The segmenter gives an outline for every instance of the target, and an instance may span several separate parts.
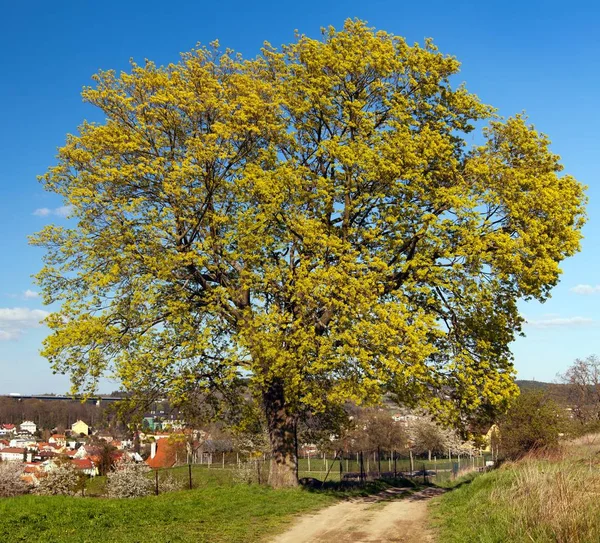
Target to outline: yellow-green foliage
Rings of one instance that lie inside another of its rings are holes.
[[[326,29],[321,41],[302,36],[280,50],[267,45],[257,59],[247,60],[214,44],[185,53],[179,62],[165,67],[132,64],[130,73],[100,72],[82,97],[106,116],[105,123],[84,123],[59,151],[58,162],[41,178],[47,190],[60,194],[72,208],[72,222],[67,227],[47,226],[32,241],[46,248],[46,265],[38,276],[46,302],[61,305],[47,320],[52,332],[42,351],[57,371],[70,373],[75,389],[90,391],[103,373],[113,374],[130,390],[162,389],[183,400],[190,385],[227,384],[240,368],[249,372],[253,389],[258,392],[275,379],[283,382],[289,413],[303,405],[318,411],[329,403],[377,401],[386,386],[408,402],[420,401],[450,418],[486,406],[503,405],[516,391],[508,345],[522,325],[515,303],[524,296],[543,300],[558,279],[560,261],[578,250],[584,211],[583,186],[562,171],[558,156],[549,151],[549,140],[519,116],[503,120],[464,87],[450,84],[460,62],[439,52],[430,40],[420,46],[349,20],[341,31]],[[490,121],[481,138],[466,137],[480,121]]]

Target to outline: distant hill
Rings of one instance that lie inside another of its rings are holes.
[[[541,390],[546,389],[550,387],[557,386],[555,383],[551,383],[533,380],[516,380],[516,383],[519,387],[522,392],[533,390]]]
[[[567,385],[558,383],[550,383],[541,381],[527,380],[516,380],[516,384],[518,385],[521,392],[525,392],[538,391],[546,393],[551,398],[559,404],[568,405],[569,403],[569,390]]]

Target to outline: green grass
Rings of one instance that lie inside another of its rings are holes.
[[[276,490],[264,486],[233,483],[233,470],[193,466],[192,477],[195,488],[143,498],[118,500],[92,496],[103,491],[105,479],[100,477],[88,481],[87,497],[39,496],[30,495],[14,498],[0,499],[0,541],[38,543],[109,543],[242,542],[257,542],[283,530],[297,515],[329,505],[341,499],[374,494],[392,486],[417,487],[407,480],[373,481],[363,486],[351,485],[342,488],[332,481],[316,489],[303,488]],[[167,471],[187,484],[189,475],[187,465]]]
[[[248,542],[261,541],[266,534],[274,533],[292,519],[294,515],[327,505],[336,500],[333,494],[309,492],[303,489],[276,490],[255,485],[221,485],[207,484],[201,488],[138,499],[119,500],[100,498],[26,496],[0,500],[0,540],[14,542],[77,543],[113,542],[117,543],[232,542]]]
[[[518,462],[506,464],[496,470],[487,473],[458,480],[453,484],[454,488],[433,503],[431,509],[434,524],[438,531],[438,541],[446,543],[597,543],[600,539],[600,457],[600,438],[592,447],[589,443],[566,445],[562,453],[551,457],[528,458]]]

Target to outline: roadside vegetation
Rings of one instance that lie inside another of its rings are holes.
[[[472,474],[453,483],[453,490],[440,498],[432,507],[434,522],[438,530],[438,540],[447,543],[502,543],[506,542],[567,543],[597,543],[600,539],[600,434],[592,433],[574,438],[582,428],[589,428],[591,423],[582,426],[580,421],[567,418],[562,410],[538,392],[523,394],[499,423],[496,445],[500,462],[499,468],[478,476]]]
[[[597,457],[600,449],[600,440],[598,440],[590,457],[590,446],[570,445],[560,455],[544,457],[528,457],[515,462],[507,462],[498,469],[476,477],[470,477],[458,482],[454,491],[446,493],[433,508],[435,522],[439,529],[439,541],[446,543],[492,543],[519,542],[594,543],[600,541],[600,503],[597,498],[600,492],[600,462]]]

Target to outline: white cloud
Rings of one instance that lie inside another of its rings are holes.
[[[563,318],[559,317],[543,318],[535,320],[530,319],[526,319],[525,324],[532,327],[537,328],[571,327],[588,326],[596,323],[592,318],[577,316],[573,317]]]
[[[600,294],[600,285],[593,286],[588,284],[580,284],[570,289],[570,291],[576,294],[583,295],[589,295]]]
[[[62,217],[66,217],[70,214],[72,210],[72,206],[68,205],[69,206],[62,206],[55,209],[54,209],[53,213],[58,216]]]
[[[66,206],[61,206],[53,209],[45,208],[39,208],[34,211],[33,215],[37,216],[44,217],[51,215],[62,217],[66,217],[70,214],[72,210],[72,206],[68,205]]]
[[[33,215],[38,216],[44,217],[49,215],[53,212],[48,208],[37,208],[33,213]]]
[[[49,313],[46,311],[38,309],[33,309],[14,307],[16,308],[0,308],[0,341],[17,339],[29,329],[41,326],[41,322]]]
[[[24,290],[23,297],[26,299],[33,299],[38,297],[39,295],[39,293],[35,291],[28,289],[25,292]]]

